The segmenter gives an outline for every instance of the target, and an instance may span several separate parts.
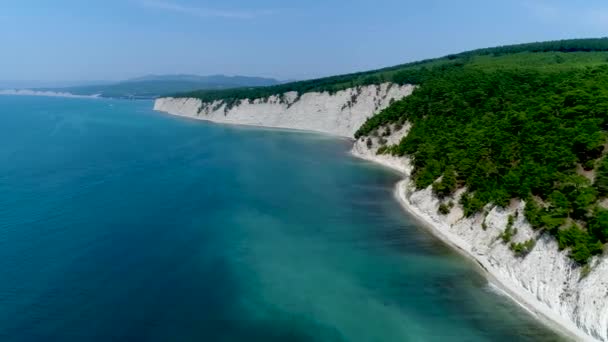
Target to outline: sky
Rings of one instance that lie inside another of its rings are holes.
[[[608,36],[608,0],[500,0],[307,0],[303,1],[265,0],[0,0],[0,80],[78,81],[93,80],[119,80],[150,74],[217,74],[263,76],[285,79],[305,79],[372,69],[479,48],[516,43],[572,38]]]

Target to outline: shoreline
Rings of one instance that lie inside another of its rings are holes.
[[[499,275],[492,272],[492,266],[487,257],[480,255],[475,255],[468,244],[458,237],[443,230],[417,208],[410,203],[404,190],[409,182],[408,174],[403,170],[374,156],[368,156],[351,151],[351,156],[382,166],[398,173],[403,177],[394,187],[393,195],[403,209],[437,238],[474,264],[488,281],[489,285],[494,287],[500,294],[509,298],[524,309],[535,319],[564,338],[575,341],[597,341],[581,331],[572,323],[562,318],[551,311],[529,294],[521,292],[515,284]]]
[[[475,252],[471,245],[455,234],[451,233],[448,229],[443,229],[441,222],[437,222],[410,202],[406,195],[406,186],[409,182],[409,175],[407,161],[402,158],[395,158],[387,159],[371,154],[363,153],[356,149],[357,140],[337,134],[301,129],[297,129],[258,124],[241,124],[229,122],[219,122],[209,119],[159,111],[170,115],[219,124],[246,127],[256,127],[265,129],[280,130],[294,132],[308,132],[348,140],[354,143],[349,154],[354,157],[391,170],[399,174],[403,178],[395,186],[393,193],[395,198],[407,213],[427,229],[429,233],[463,256],[477,267],[490,286],[499,294],[505,296],[530,314],[532,318],[554,331],[565,339],[577,341],[599,341],[587,334],[572,322],[562,317],[547,306],[533,295],[512,280],[501,276],[498,268],[494,267],[488,257]]]
[[[191,97],[160,97],[154,100],[154,110],[176,115],[185,116],[220,123],[274,127],[319,132],[341,137],[352,138],[357,129],[361,127],[367,119],[376,113],[388,107],[391,103],[409,95],[413,92],[415,86],[407,84],[402,85],[385,82],[386,83],[346,88],[333,93],[327,92],[308,92],[300,94],[294,91],[272,95],[262,98],[243,99],[233,103],[220,100],[204,102],[200,99]]]
[[[203,121],[215,125],[236,127],[246,129],[257,129],[277,131],[297,133],[313,134],[330,138],[344,140],[352,143],[356,142],[354,138],[327,132],[312,130],[293,128],[286,127],[265,125],[259,124],[249,124],[225,122],[220,122],[204,118],[199,116],[195,116],[173,113],[166,112],[157,110],[156,112],[163,114],[184,118],[193,120],[198,121]]]

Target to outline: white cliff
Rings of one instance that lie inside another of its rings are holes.
[[[559,251],[555,238],[535,232],[524,218],[525,202],[513,202],[507,210],[489,206],[485,209],[488,215],[481,213],[469,218],[464,217],[462,207],[457,203],[465,189],[460,189],[451,200],[455,204],[447,216],[438,212],[440,200],[432,194],[431,186],[417,192],[411,182],[412,169],[408,158],[375,154],[380,146],[378,137],[370,137],[372,147],[368,147],[367,137],[363,137],[355,142],[352,152],[358,157],[376,162],[401,172],[405,178],[397,186],[395,195],[406,210],[427,224],[434,234],[477,262],[487,272],[489,280],[537,316],[576,340],[608,341],[608,258],[593,258],[588,274],[570,260],[566,251]],[[509,215],[514,218],[513,228],[518,230],[511,241],[518,243],[534,238],[537,242],[530,253],[523,257],[517,256],[500,237],[507,226]],[[397,144],[407,133],[410,126],[406,125],[386,138],[388,145]]]
[[[243,100],[231,106],[220,100],[209,103],[203,103],[200,99],[190,98],[160,98],[155,101],[153,109],[171,114],[222,123],[296,129],[314,131],[352,138],[355,132],[367,119],[388,106],[392,101],[400,99],[412,93],[414,87],[410,85],[401,86],[389,83],[378,85],[361,86],[340,91],[333,94],[326,92],[321,93],[315,92],[300,94],[291,92],[262,99],[248,100]]]

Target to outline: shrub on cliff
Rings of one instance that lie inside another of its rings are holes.
[[[507,243],[511,241],[512,237],[516,235],[517,233],[517,228],[513,228],[514,223],[514,219],[512,215],[509,215],[507,225],[505,229],[501,235],[501,237],[504,243]]]
[[[376,152],[376,155],[382,155],[387,153],[389,148],[387,145],[382,145],[384,146],[380,146]]]
[[[602,253],[603,249],[603,245],[598,239],[576,225],[572,225],[571,227],[559,231],[557,235],[558,243],[560,249],[571,248],[569,255],[573,260],[580,264],[586,264],[591,256]]]
[[[534,247],[535,247],[536,242],[533,238],[521,243],[511,243],[510,248],[514,253],[517,257],[524,257],[531,252]]]
[[[442,203],[441,203],[438,208],[438,213],[442,215],[446,215],[449,214],[450,210],[448,206],[446,204]]]
[[[599,240],[604,243],[608,242],[608,210],[601,208],[596,208],[594,213],[589,223],[589,230],[591,234]]]
[[[599,195],[604,197],[608,196],[608,158],[603,158],[598,168],[596,176],[594,185]]]
[[[452,166],[448,166],[444,172],[441,180],[433,183],[433,193],[440,198],[444,198],[453,194],[457,187],[456,175]]]

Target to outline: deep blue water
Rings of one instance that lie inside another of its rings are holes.
[[[557,337],[534,321],[526,312],[490,290],[488,285],[471,264],[445,247],[405,214],[391,196],[397,174],[348,156],[349,142],[320,135],[215,125],[151,112],[152,102],[0,96],[0,341],[517,341],[554,341]]]

